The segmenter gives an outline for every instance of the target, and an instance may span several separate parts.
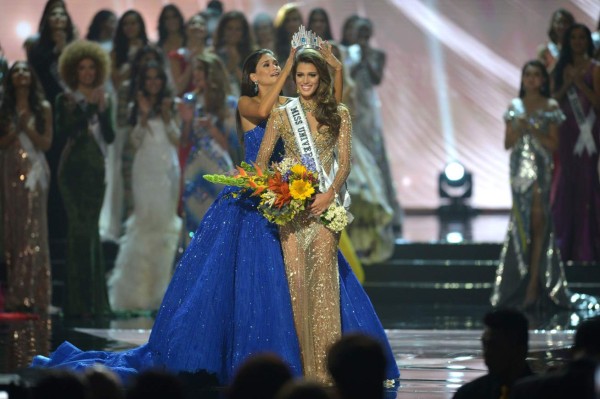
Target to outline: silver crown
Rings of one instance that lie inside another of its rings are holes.
[[[321,47],[322,39],[316,34],[312,31],[307,31],[305,27],[301,25],[298,31],[294,34],[291,42],[292,48],[300,48],[298,47],[307,48],[312,48],[317,49]]]

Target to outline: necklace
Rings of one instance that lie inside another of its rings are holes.
[[[316,101],[312,100],[308,101],[304,101],[300,100],[300,102],[301,106],[305,113],[307,113],[309,112],[313,114],[317,107],[317,105]]]

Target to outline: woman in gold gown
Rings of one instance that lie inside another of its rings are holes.
[[[43,152],[50,148],[52,140],[52,116],[50,104],[44,98],[44,94],[29,64],[24,61],[16,61],[11,68],[5,83],[5,96],[0,112],[0,151],[2,163],[0,180],[2,189],[3,217],[5,237],[4,248],[7,267],[7,294],[5,300],[5,310],[47,313],[51,299],[50,259],[49,257],[46,208],[50,176],[50,172]]]
[[[295,325],[300,343],[304,375],[327,381],[325,362],[327,350],[341,335],[340,294],[337,250],[340,234],[332,231],[319,222],[319,217],[334,200],[342,188],[350,171],[351,145],[351,118],[346,107],[337,103],[332,92],[332,81],[325,61],[318,51],[311,49],[304,49],[297,54],[292,73],[299,95],[299,103],[305,115],[317,156],[325,171],[330,171],[337,156],[339,167],[331,185],[326,191],[317,194],[311,206],[291,222],[279,228],[287,277],[291,294]],[[261,167],[265,168],[279,138],[283,139],[286,156],[300,160],[302,155],[284,105],[272,111],[256,162]]]

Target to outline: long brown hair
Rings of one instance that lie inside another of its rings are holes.
[[[333,89],[332,79],[326,62],[319,52],[313,49],[302,49],[297,55],[291,72],[295,83],[296,79],[296,73],[298,64],[303,63],[309,63],[316,67],[319,78],[319,85],[314,95],[317,106],[314,112],[315,118],[320,125],[328,126],[336,136],[339,132],[341,121],[341,117],[337,111],[338,104],[334,96]]]
[[[230,90],[228,75],[224,65],[218,56],[208,53],[202,53],[194,59],[195,69],[199,69],[203,71],[205,75],[206,87],[204,93],[205,103],[204,105],[207,112],[218,117],[219,121],[224,121],[227,116],[228,111],[227,106],[227,96]]]
[[[27,101],[33,115],[35,115],[35,120],[36,130],[43,135],[45,124],[45,114],[42,109],[45,98],[43,90],[37,77],[30,64],[26,61],[20,60],[13,63],[4,80],[4,96],[2,104],[0,108],[0,136],[6,134],[6,129],[10,126],[11,120],[16,114],[16,90],[12,81],[12,76],[16,68],[20,64],[24,64],[29,70],[31,77],[31,84],[29,90]]]

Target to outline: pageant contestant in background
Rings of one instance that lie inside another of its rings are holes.
[[[560,146],[559,151],[560,167],[554,187],[555,197],[552,210],[554,218],[557,241],[563,260],[595,262],[600,261],[600,184],[598,168],[600,145],[600,64],[593,59],[593,45],[590,31],[585,25],[575,24],[566,31],[562,51],[554,70],[554,95],[567,118],[560,127],[559,136]]]
[[[113,48],[111,55],[111,77],[115,90],[118,91],[122,83],[126,80],[130,78],[131,70],[131,62],[139,49],[148,44],[148,39],[144,21],[142,16],[137,10],[127,10],[119,19],[115,34]]]
[[[158,25],[158,32],[159,38],[156,44],[162,51],[164,54],[168,54],[185,46],[186,42],[186,32],[184,18],[179,8],[173,4],[168,4],[163,7],[159,16]]]
[[[590,302],[595,303],[595,299],[584,295],[572,296],[567,287],[563,264],[556,246],[549,199],[552,180],[552,154],[559,146],[559,126],[565,118],[556,101],[550,97],[549,75],[541,62],[536,60],[527,62],[523,67],[521,87],[518,98],[513,99],[504,117],[506,122],[505,148],[511,150],[510,161],[510,179],[513,202],[512,214],[497,273],[491,303],[495,306],[513,306],[529,309],[555,306],[585,310]]]
[[[134,126],[130,136],[135,153],[132,170],[133,213],[127,220],[125,233],[120,242],[120,246],[114,269],[108,283],[110,304],[113,311],[153,311],[158,309],[170,279],[181,228],[181,220],[177,215],[177,203],[179,196],[180,170],[176,151],[180,132],[175,120],[173,99],[167,86],[167,76],[162,65],[151,62],[142,69],[137,79],[138,91],[129,122]]]
[[[40,24],[38,37],[28,45],[27,58],[32,69],[39,79],[45,93],[45,98],[49,101],[55,112],[55,98],[66,89],[58,71],[58,59],[66,45],[72,42],[76,36],[74,26],[63,1],[47,1]],[[64,221],[66,217],[64,206],[59,190],[57,173],[61,154],[66,143],[64,135],[55,135],[51,147],[46,154],[51,173],[50,186],[48,197],[48,226],[50,239],[64,239],[67,233]]]
[[[550,25],[548,31],[548,42],[539,46],[537,58],[541,61],[548,71],[551,74],[560,56],[560,52],[563,45],[563,41],[566,30],[575,23],[575,18],[570,12],[562,8],[560,8],[553,13],[550,21]]]
[[[110,99],[104,89],[103,85],[110,68],[110,60],[105,51],[95,42],[83,41],[76,41],[65,48],[59,60],[59,70],[70,91],[59,95],[56,100],[55,123],[56,136],[65,136],[67,143],[62,153],[58,175],[60,189],[67,213],[68,224],[65,290],[66,298],[64,305],[65,313],[74,316],[98,316],[110,314],[106,286],[104,261],[99,234],[99,218],[105,190],[105,158],[107,145],[113,141],[115,137],[111,112]]]
[[[4,98],[0,111],[0,145],[2,166],[0,179],[2,190],[4,245],[4,257],[6,264],[7,289],[5,297],[5,311],[35,312],[46,314],[51,303],[51,276],[47,227],[47,213],[46,209],[50,175],[50,171],[43,152],[50,148],[52,140],[52,112],[50,104],[45,100],[43,91],[35,75],[27,62],[17,60],[9,70],[4,83]]]
[[[193,78],[195,90],[184,95],[184,102],[180,107],[180,113],[183,124],[182,140],[186,141],[180,144],[180,148],[191,148],[184,165],[183,207],[185,218],[185,235],[184,244],[187,245],[198,227],[207,210],[218,196],[223,187],[209,182],[202,177],[206,174],[221,174],[229,172],[235,167],[228,152],[230,135],[235,133],[229,131],[225,123],[229,110],[227,106],[227,93],[229,89],[229,79],[220,60],[215,54],[197,55],[193,62]]]
[[[386,199],[394,212],[393,227],[397,232],[401,232],[403,213],[398,201],[395,187],[386,151],[382,128],[381,104],[375,88],[382,81],[386,59],[386,53],[372,47],[369,42],[373,32],[373,27],[371,21],[361,17],[353,24],[355,32],[356,43],[348,47],[346,54],[345,67],[348,68],[355,85],[354,106],[355,115],[353,122],[355,135],[368,150],[376,161],[384,179]]]

